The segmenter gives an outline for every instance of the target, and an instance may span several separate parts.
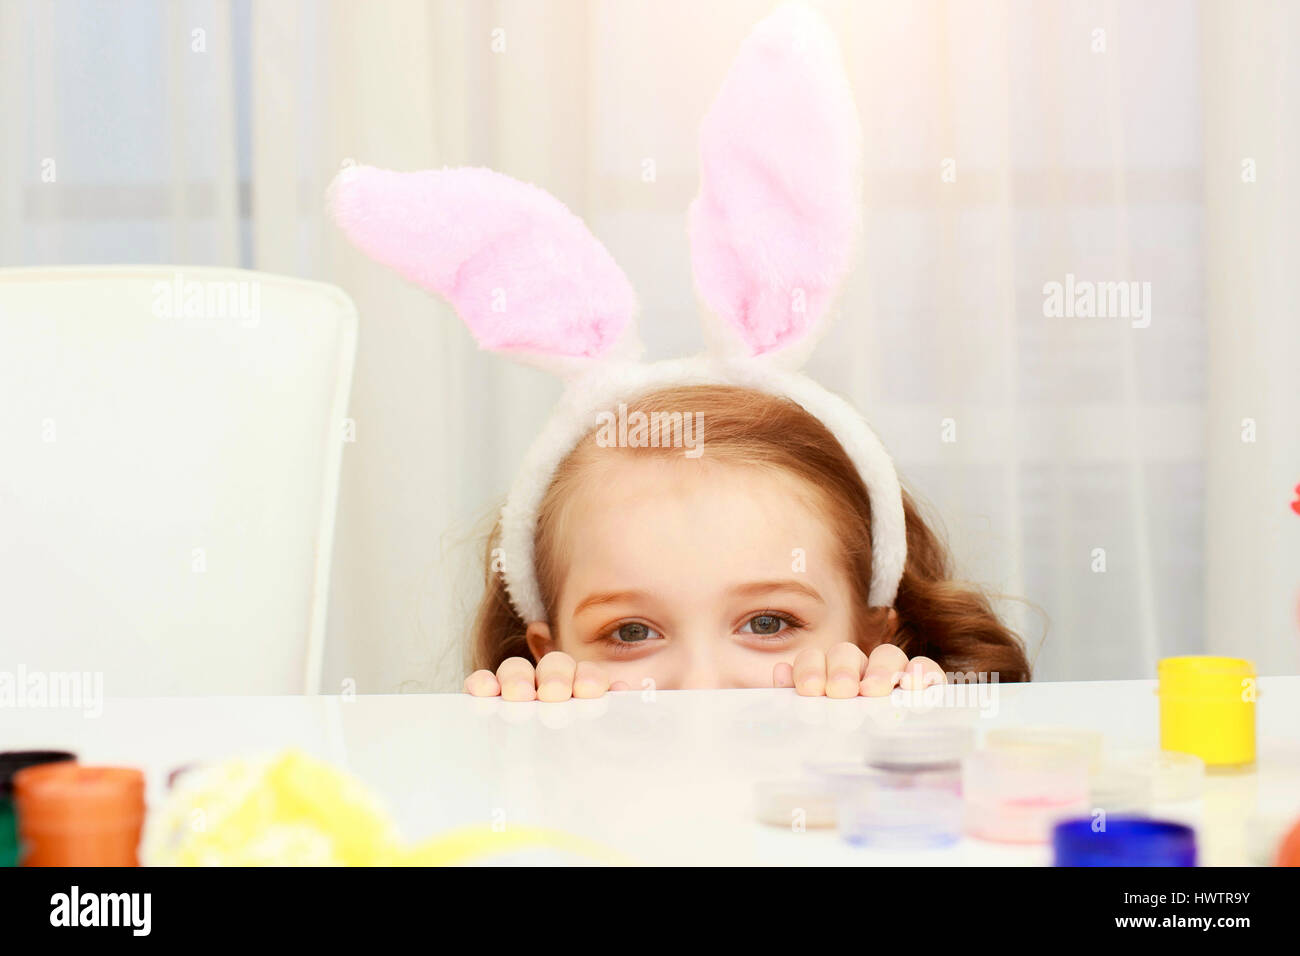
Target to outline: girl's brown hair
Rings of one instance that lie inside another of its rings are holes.
[[[708,385],[664,388],[628,403],[628,412],[698,414],[704,424],[705,456],[710,460],[780,469],[802,479],[822,505],[844,546],[843,557],[855,590],[859,621],[865,619],[871,574],[871,511],[866,487],[849,457],[827,427],[792,400],[738,387]],[[898,624],[889,640],[911,657],[930,656],[945,672],[995,674],[999,682],[1028,681],[1031,668],[1021,641],[996,616],[986,593],[951,578],[951,561],[945,545],[923,519],[910,493],[903,491],[908,555],[894,606]],[[550,620],[563,577],[562,512],[585,468],[595,454],[608,454],[612,449],[598,447],[592,430],[558,468],[540,507],[534,545],[537,578]],[[495,669],[509,656],[532,657],[525,639],[526,623],[514,611],[494,561],[500,530],[496,526],[487,541],[485,590],[473,628],[471,669]],[[682,456],[681,448],[619,449],[628,453]]]

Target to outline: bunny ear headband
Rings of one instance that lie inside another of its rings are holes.
[[[892,461],[869,425],[849,404],[798,372],[825,324],[831,302],[848,268],[858,221],[858,165],[861,131],[831,30],[814,12],[788,5],[761,22],[747,39],[702,125],[700,193],[689,209],[689,231],[696,287],[711,314],[705,321],[709,349],[701,356],[644,364],[635,325],[636,301],[627,277],[579,219],[549,193],[485,168],[398,172],[359,166],[341,171],[329,190],[334,219],[358,249],[450,302],[482,347],[557,373],[567,385],[558,407],[530,449],[501,513],[502,566],[510,601],[525,622],[547,620],[534,569],[533,546],[539,508],[557,467],[606,412],[640,395],[668,386],[722,384],[746,387],[792,399],[829,428],[855,464],[869,493],[873,530],[870,605],[892,606],[907,554],[901,488]]]

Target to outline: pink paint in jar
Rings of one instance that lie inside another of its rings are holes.
[[[1088,756],[1075,748],[1047,746],[1035,747],[1025,746],[1012,749],[988,748],[976,751],[965,760],[963,770],[966,832],[977,838],[998,842],[1021,844],[1046,843],[1050,838],[1053,826],[1061,820],[1087,814],[1089,807]]]

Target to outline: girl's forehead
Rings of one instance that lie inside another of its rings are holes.
[[[587,567],[618,573],[669,577],[689,574],[743,578],[752,575],[788,574],[800,556],[816,555],[822,565],[838,554],[836,533],[814,490],[801,479],[783,470],[757,465],[627,454],[601,456],[586,479],[574,488],[559,543],[571,573],[580,573]]]
[[[684,509],[709,507],[710,511],[720,508],[728,515],[749,512],[797,512],[805,525],[811,516],[822,522],[819,490],[812,487],[805,479],[775,465],[730,459],[716,456],[695,459],[663,454],[642,454],[625,450],[605,450],[590,457],[581,480],[571,490],[577,511],[632,515],[642,506],[675,505]]]

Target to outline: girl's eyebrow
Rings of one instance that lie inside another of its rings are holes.
[[[820,603],[825,603],[818,591],[805,582],[794,579],[786,579],[748,583],[731,589],[732,594],[739,597],[751,597],[776,591],[794,591],[805,595]]]
[[[822,604],[825,603],[819,592],[804,582],[794,579],[753,582],[737,586],[729,590],[731,594],[738,597],[752,597],[777,591],[793,591],[804,595]],[[652,596],[647,592],[639,590],[621,590],[615,591],[597,592],[587,596],[575,606],[573,613],[575,617],[586,610],[605,605],[625,602],[630,603],[650,601]]]
[[[573,614],[575,616],[587,609],[608,604],[624,602],[632,602],[648,600],[650,596],[647,592],[635,590],[596,592],[586,597],[575,606]]]

